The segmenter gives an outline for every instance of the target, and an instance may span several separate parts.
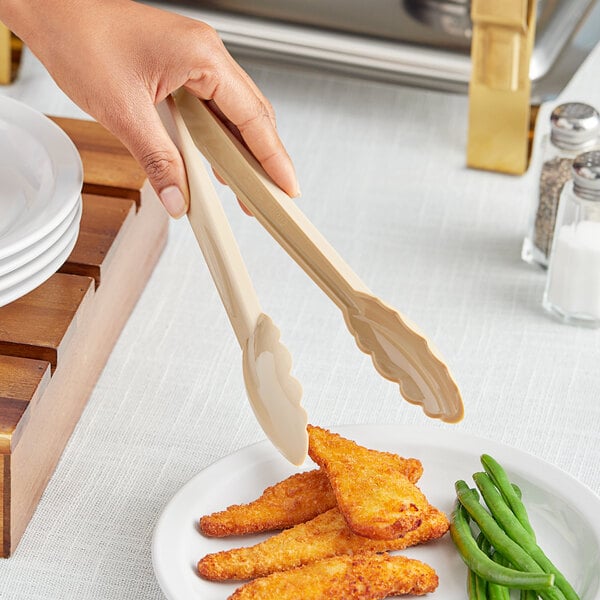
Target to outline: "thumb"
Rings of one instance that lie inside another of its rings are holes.
[[[161,120],[155,107],[148,98],[136,105],[135,115],[128,114],[129,119],[118,118],[118,124],[113,129],[113,133],[118,136],[145,171],[152,186],[158,195],[168,213],[175,218],[179,218],[187,213],[189,202],[189,194],[185,169],[180,153],[168,134]]]

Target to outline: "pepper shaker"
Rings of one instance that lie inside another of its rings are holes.
[[[541,147],[542,159],[536,204],[530,226],[522,247],[522,257],[525,261],[547,267],[551,249],[557,211],[563,186],[571,177],[571,168],[575,157],[584,152],[592,150],[599,146],[600,124],[600,114],[593,107],[586,104],[574,102],[560,105],[554,109],[550,117],[551,127],[550,133],[544,138]]]
[[[600,323],[600,151],[593,151],[582,154],[575,159],[572,166],[572,180],[566,184],[561,195],[553,240],[543,304],[545,309],[567,323],[599,327]]]

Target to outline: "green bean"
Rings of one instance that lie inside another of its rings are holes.
[[[484,579],[478,576],[476,582],[478,597],[482,600],[488,600],[488,587],[490,584]]]
[[[468,569],[467,572],[467,582],[468,600],[479,600],[477,593],[476,579],[478,577],[472,570]]]
[[[579,600],[579,596],[561,573],[548,558],[537,544],[534,539],[522,525],[510,508],[504,501],[500,493],[487,473],[474,473],[473,478],[483,497],[493,517],[511,539],[519,545],[544,571],[555,574],[555,584],[567,600]]]
[[[535,539],[535,534],[529,520],[526,509],[521,499],[521,493],[519,488],[515,489],[511,483],[504,469],[494,458],[484,453],[480,458],[482,464],[486,472],[498,489],[504,500],[508,505],[524,529]]]
[[[552,586],[554,579],[553,575],[541,573],[527,573],[498,565],[479,549],[469,526],[469,518],[465,509],[458,501],[453,512],[450,527],[451,536],[463,560],[469,569],[487,581],[513,588],[542,590],[540,589],[548,589]]]
[[[487,600],[487,592],[486,585],[488,584],[473,571],[469,569],[468,572],[468,592],[469,600]]]
[[[477,539],[478,546],[495,562],[503,566],[509,566],[498,553],[493,550],[491,545],[482,533],[480,533]],[[510,593],[509,588],[493,583],[488,583],[488,600],[510,600]]]
[[[479,502],[477,497],[464,481],[459,481],[455,484],[457,495],[459,500],[471,517],[477,524],[482,532],[499,553],[511,562],[517,568],[530,573],[543,573],[542,569],[529,554],[508,536]],[[544,589],[540,588],[537,590],[544,600],[565,600],[562,592],[552,585]],[[512,586],[524,589],[537,589],[533,586]],[[552,584],[554,581],[554,575],[553,575]],[[499,568],[505,568],[498,565]]]
[[[488,600],[510,600],[510,592],[508,587],[493,583],[488,583]]]
[[[490,586],[495,585],[486,581],[486,580],[476,574],[475,575],[475,582],[479,587],[480,593],[482,593],[485,600],[489,600],[490,596]],[[486,541],[482,534],[480,533],[476,540],[478,546],[484,553],[488,554],[487,550],[482,547]]]
[[[536,592],[532,590],[521,590],[520,595],[520,600],[537,600],[538,596]]]

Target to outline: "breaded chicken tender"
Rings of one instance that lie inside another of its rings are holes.
[[[418,527],[428,504],[426,497],[404,474],[400,465],[400,457],[396,454],[368,449],[325,429],[309,425],[309,456],[326,472],[336,498],[337,505],[352,531],[363,536],[376,539],[394,539]]]
[[[288,528],[307,521],[336,506],[336,499],[326,473],[319,469],[295,474],[267,488],[259,498],[247,504],[233,505],[222,511],[203,516],[200,520],[200,529],[205,536],[222,537],[233,535],[241,535]],[[421,462],[415,458],[399,458],[399,464],[402,471],[412,483],[416,483],[424,471]]]
[[[204,578],[215,581],[238,580],[250,579],[289,569],[334,556],[398,550],[442,537],[448,531],[449,523],[446,515],[432,506],[429,506],[419,527],[394,540],[375,540],[356,535],[351,531],[337,508],[332,509],[305,523],[299,524],[290,529],[281,532],[253,546],[234,549],[206,555],[197,565],[199,574]]]
[[[259,498],[247,504],[233,505],[223,511],[204,516],[200,520],[200,530],[207,536],[221,537],[254,533],[278,529],[285,529],[294,525],[311,519],[323,512],[335,507],[336,500],[326,475],[318,469],[295,474],[272,486],[267,488]]]
[[[438,577],[434,570],[426,564],[416,560],[400,556],[391,556],[387,554],[365,554],[356,556],[346,556],[327,559],[305,566],[259,578],[242,586],[230,596],[228,600],[323,600],[379,600],[387,597],[407,594],[422,595],[434,591],[438,584]]]

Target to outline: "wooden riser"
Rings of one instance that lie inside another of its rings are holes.
[[[117,339],[145,285],[166,243],[169,219],[138,165],[116,138],[96,123],[56,118],[56,122],[66,131],[78,147],[84,164],[84,187],[82,219],[78,241],[68,260],[54,276],[24,297],[0,309],[0,530],[2,534],[1,556],[7,557],[15,550]]]

